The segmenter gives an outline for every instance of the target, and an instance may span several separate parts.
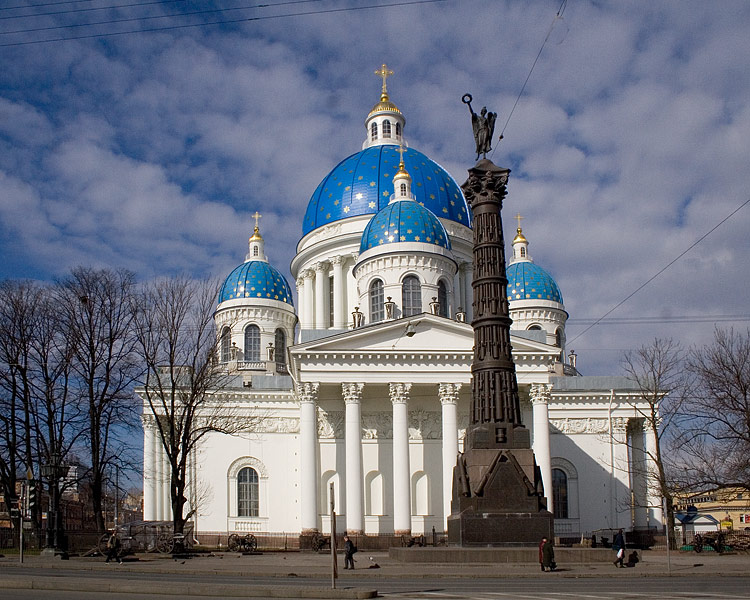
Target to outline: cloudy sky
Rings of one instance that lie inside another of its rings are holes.
[[[0,278],[54,279],[76,265],[127,267],[143,278],[181,272],[222,277],[243,260],[257,209],[270,260],[287,275],[307,203],[320,180],[342,159],[362,147],[364,118],[379,96],[380,82],[373,72],[384,61],[396,74],[388,80],[391,98],[407,117],[407,141],[447,168],[461,184],[474,160],[470,121],[460,96],[469,91],[477,104],[496,111],[505,136],[491,159],[513,170],[504,212],[506,235],[512,240],[515,214],[521,212],[532,257],[558,280],[570,317],[568,339],[583,374],[617,373],[621,352],[664,336],[689,344],[709,341],[714,326],[746,328],[750,319],[748,303],[750,203],[750,45],[747,41],[750,7],[748,1],[596,2],[581,0],[447,0],[433,3],[386,0],[271,0],[261,8],[255,0],[74,0],[5,0],[0,13]],[[511,111],[538,55],[535,67],[512,115]],[[100,36],[145,29],[155,31]]]

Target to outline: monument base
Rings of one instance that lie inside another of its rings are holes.
[[[530,448],[522,449],[470,449],[460,456],[454,472],[452,514],[447,518],[448,544],[465,547],[478,546],[525,546],[538,545],[543,536],[553,540],[554,532],[554,516],[547,510],[539,470],[535,463],[533,452]]]

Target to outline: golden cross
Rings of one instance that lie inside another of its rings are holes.
[[[400,155],[400,164],[402,164],[404,163],[403,159],[403,155],[405,151],[402,145],[399,145],[399,147],[397,151]]]
[[[250,215],[255,219],[255,228],[257,231],[258,227],[258,219],[262,217],[262,215],[256,211],[254,215]]]
[[[394,72],[388,69],[385,63],[383,63],[380,69],[375,71],[376,75],[382,78],[383,81],[382,86],[382,92],[387,94],[386,82],[386,78],[394,74]]]
[[[517,219],[518,223],[518,229],[520,232],[521,228],[521,221],[523,217],[522,217],[519,212],[514,218]]]

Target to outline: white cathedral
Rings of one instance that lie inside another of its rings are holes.
[[[291,270],[297,286],[297,309],[287,280],[267,259],[257,221],[245,261],[229,274],[219,294],[215,317],[222,365],[234,383],[216,392],[254,423],[253,430],[241,435],[212,434],[194,457],[188,499],[196,532],[331,532],[331,483],[338,530],[361,534],[412,535],[445,530],[450,508],[452,473],[468,424],[471,399],[472,327],[472,215],[458,184],[444,168],[406,143],[404,115],[388,96],[384,64],[381,96],[364,121],[366,137],[361,150],[344,159],[325,176],[309,200]],[[656,439],[639,416],[639,392],[626,378],[579,376],[573,352],[566,357],[565,330],[567,315],[558,283],[532,259],[519,220],[507,266],[512,345],[525,426],[529,428],[549,507],[555,516],[555,536],[574,539],[600,528],[640,528],[662,526],[661,501],[648,477],[648,453]],[[144,515],[147,520],[172,520],[167,462],[146,410],[144,414]]]

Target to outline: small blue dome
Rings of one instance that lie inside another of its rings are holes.
[[[312,195],[303,221],[303,236],[317,228],[345,218],[368,214],[375,214],[387,205],[393,192],[392,178],[398,169],[400,158],[397,145],[380,145],[367,148],[345,159],[326,176]],[[471,227],[471,216],[469,208],[459,187],[447,171],[419,151],[410,148],[405,151],[403,156],[406,169],[412,178],[411,190],[417,202],[438,216]]]
[[[411,200],[401,200],[389,204],[374,216],[367,225],[362,235],[360,249],[360,254],[370,249],[381,245],[400,242],[420,242],[450,249],[450,242],[444,227],[440,221],[432,212]]]
[[[507,293],[509,301],[532,299],[548,300],[563,304],[562,295],[554,279],[542,268],[532,262],[522,261],[507,265],[506,274],[508,280]]]
[[[284,276],[275,268],[265,261],[253,260],[244,263],[235,268],[226,279],[220,291],[218,299],[219,304],[225,301],[240,298],[261,298],[281,301],[293,306],[293,298],[291,290]]]

